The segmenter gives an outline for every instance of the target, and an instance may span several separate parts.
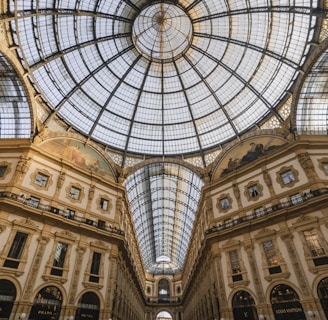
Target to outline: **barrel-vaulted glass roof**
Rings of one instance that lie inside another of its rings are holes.
[[[203,182],[197,175],[190,170],[180,165],[167,163],[156,163],[140,169],[128,178],[125,184],[133,215],[133,219],[141,253],[145,268],[149,272],[153,274],[176,273],[181,271],[183,266],[188,247]]]
[[[9,0],[10,24],[14,41],[19,46],[17,51],[30,77],[42,94],[52,111],[47,121],[56,114],[79,131],[93,139],[111,147],[125,152],[149,155],[175,155],[201,152],[219,145],[239,135],[262,121],[265,116],[276,113],[275,109],[297,76],[309,50],[316,23],[317,0],[230,0],[166,0],[158,1],[136,0],[57,0],[25,1]]]
[[[167,156],[188,155],[204,159],[204,154],[258,125],[271,115],[283,121],[277,110],[293,85],[307,58],[320,16],[318,0],[154,0],[42,0],[36,1],[8,0],[8,13],[4,18],[9,24],[16,52],[29,78],[48,106],[48,114],[43,113],[41,121],[45,124],[59,118],[84,135],[125,155],[157,156],[165,160]],[[146,270],[153,273],[180,272],[183,266],[203,181],[185,167],[163,163],[144,167],[128,178],[126,184],[140,249]]]

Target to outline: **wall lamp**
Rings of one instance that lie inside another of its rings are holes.
[[[259,320],[264,320],[267,318],[262,314],[259,315]]]
[[[315,318],[315,315],[313,311],[309,310],[307,313],[310,318]]]
[[[24,312],[20,314],[19,319],[23,320],[24,319],[26,318],[26,312],[25,314]]]

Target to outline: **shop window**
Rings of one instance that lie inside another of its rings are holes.
[[[47,185],[48,179],[49,181],[49,176],[43,174],[39,172],[38,174],[37,172],[34,182],[34,184],[39,186],[42,187],[46,187]]]
[[[299,297],[292,287],[284,284],[278,284],[272,289],[270,297],[273,312],[275,319],[280,320],[291,320],[289,319],[305,320],[307,319],[304,313],[303,308],[300,302]]]
[[[322,308],[327,319],[328,319],[328,277],[321,280],[318,286],[318,297],[319,297]]]
[[[77,305],[77,307],[75,315],[75,319],[79,320],[84,319],[93,320],[97,320],[101,317],[99,317],[100,309],[100,301],[98,297],[95,293],[91,292],[85,292],[79,301]]]
[[[54,258],[52,268],[50,274],[53,275],[58,276],[62,276],[63,272],[64,264],[68,247],[68,244],[64,243],[58,242],[55,251]]]
[[[14,284],[10,281],[5,279],[0,279],[0,318],[3,319],[9,319],[11,315],[16,297],[16,288]]]
[[[257,313],[256,307],[254,299],[248,292],[244,291],[238,291],[234,296],[232,300],[232,304],[234,319],[243,320],[254,320],[259,319],[259,317]]]
[[[306,243],[315,266],[325,265],[328,264],[328,257],[325,249],[323,244],[318,235],[317,231],[314,229],[311,230],[303,231],[303,233]]]
[[[89,281],[92,282],[98,283],[99,281],[99,277],[101,258],[101,253],[95,252],[93,252],[93,253],[90,272]]]
[[[22,255],[28,236],[28,234],[20,232],[17,232],[15,236],[12,244],[8,253],[8,255],[5,261],[4,262],[4,267],[17,269],[19,265]]]
[[[61,309],[63,297],[61,291],[57,287],[53,286],[47,286],[39,291],[36,295],[34,299],[32,308],[29,315],[29,319],[57,320],[59,320]]]

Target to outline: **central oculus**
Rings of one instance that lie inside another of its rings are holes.
[[[188,15],[179,7],[173,4],[165,3],[157,3],[146,7],[146,8],[141,11],[134,21],[132,31],[132,38],[135,46],[140,53],[148,58],[148,59],[161,61],[177,59],[180,56],[188,49],[191,43],[193,31],[191,21]]]

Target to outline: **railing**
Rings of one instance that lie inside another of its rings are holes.
[[[314,198],[328,193],[328,188],[322,188],[317,190],[316,190],[305,193],[302,197],[292,200],[286,202],[280,203],[253,213],[253,214],[249,215],[236,219],[232,220],[206,230],[204,234],[208,234],[220,231],[245,223],[267,216],[279,210],[288,208],[296,206],[308,201]]]
[[[70,210],[64,211],[66,210],[61,209],[51,206],[42,204],[38,202],[33,198],[26,198],[10,192],[0,192],[0,199],[3,198],[13,200],[27,206],[37,209],[41,211],[45,211],[56,215],[66,219],[75,221],[79,223],[83,223],[89,226],[92,226],[98,229],[106,231],[112,233],[124,236],[125,235],[124,231],[119,229],[115,227],[105,225],[103,222],[93,220],[80,217],[74,215],[74,211]]]
[[[157,304],[179,304],[181,302],[180,298],[148,298],[148,303]]]

